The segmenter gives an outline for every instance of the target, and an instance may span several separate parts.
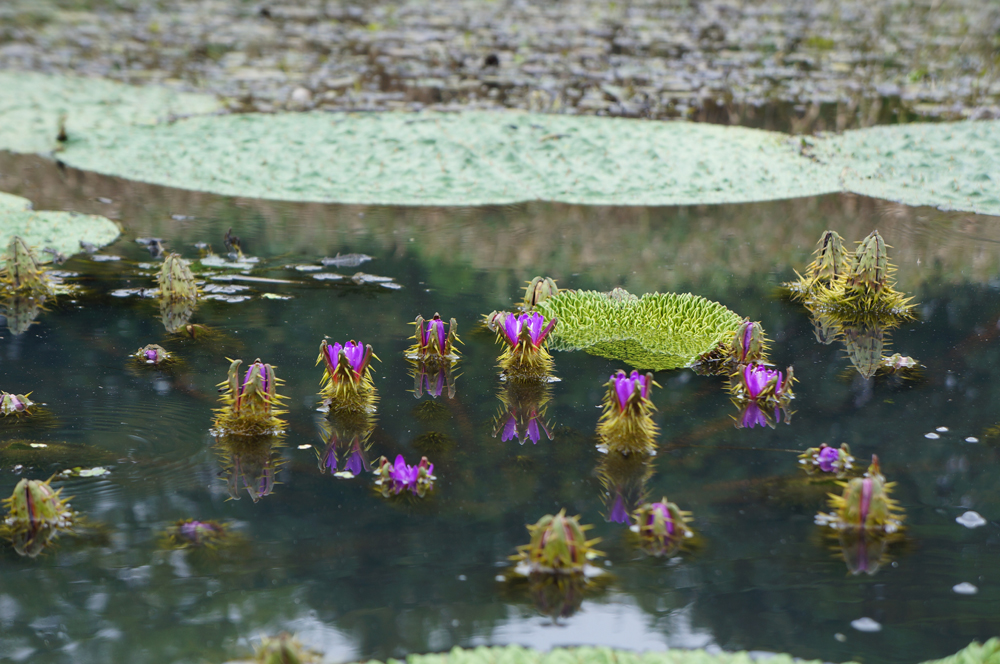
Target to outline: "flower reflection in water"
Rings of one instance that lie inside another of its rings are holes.
[[[494,419],[493,437],[500,436],[503,442],[516,439],[522,445],[529,440],[535,445],[541,440],[543,434],[547,439],[552,440],[551,425],[547,422],[546,415],[547,406],[551,399],[551,384],[547,376],[536,380],[508,381],[504,382],[498,395],[502,407]]]
[[[632,521],[632,512],[646,500],[646,484],[654,473],[652,461],[654,457],[648,454],[636,454],[624,455],[616,453],[608,453],[602,457],[596,469],[597,476],[602,485],[606,520],[613,523],[628,524]]]
[[[319,421],[320,432],[323,442],[323,448],[316,451],[321,473],[329,472],[332,476],[345,479],[357,477],[371,470],[367,453],[371,446],[370,438],[376,423],[374,416],[368,413],[346,413],[333,411]]]
[[[279,453],[284,444],[281,436],[259,436],[217,435],[215,447],[223,469],[220,475],[226,477],[228,492],[231,499],[240,500],[240,482],[255,503],[263,497],[271,494],[275,486],[277,470],[286,462]]]

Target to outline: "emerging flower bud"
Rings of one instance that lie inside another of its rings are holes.
[[[31,414],[29,409],[36,404],[29,399],[28,395],[22,395],[12,394],[0,391],[0,415],[5,417],[11,415]]]
[[[175,253],[168,253],[165,257],[158,278],[160,303],[166,302],[173,303],[184,302],[193,304],[197,300],[199,293],[198,288],[188,262]]]
[[[275,376],[274,368],[258,359],[250,365],[245,374],[241,372],[242,359],[231,360],[227,381],[219,385],[227,390],[222,397],[225,406],[217,411],[216,428],[221,435],[263,436],[279,434],[284,424],[277,416],[285,412],[279,408],[282,397],[276,393],[277,385],[282,382]]]
[[[518,554],[512,557],[526,567],[528,573],[545,573],[570,574],[583,572],[589,561],[604,554],[591,548],[600,540],[587,540],[584,533],[591,526],[581,526],[577,517],[567,517],[563,509],[557,515],[545,515],[536,524],[527,526],[531,537],[529,544],[518,547]]]
[[[169,544],[174,548],[196,548],[205,547],[212,548],[228,534],[225,524],[214,521],[202,521],[191,519],[186,519],[178,521],[168,528],[166,534]]]
[[[651,555],[662,556],[675,554],[689,539],[694,538],[694,533],[687,524],[691,521],[690,512],[680,510],[677,505],[662,497],[660,502],[643,504],[635,512],[632,530],[638,534],[643,549]]]
[[[761,362],[766,361],[767,347],[767,341],[760,323],[744,320],[737,329],[730,344],[730,358],[738,364],[746,364],[752,362]]]
[[[51,480],[44,481],[21,479],[16,486],[11,496],[2,502],[9,512],[4,521],[4,530],[11,539],[19,554],[34,557],[43,550],[46,545],[60,533],[71,531],[77,519],[77,515],[70,507],[65,499],[60,498],[61,490],[53,490],[50,485]]]
[[[838,448],[829,447],[825,443],[817,447],[808,449],[799,456],[799,462],[804,471],[811,475],[819,473],[832,475],[841,478],[848,476],[854,467],[854,458],[850,453],[849,446],[845,442]]]
[[[417,342],[406,353],[412,359],[428,361],[433,360],[444,360],[453,361],[459,358],[455,343],[460,341],[457,335],[457,323],[453,317],[447,325],[436,312],[433,318],[426,321],[420,316],[415,319],[416,330],[413,338]]]
[[[846,485],[842,496],[830,496],[830,506],[835,510],[829,514],[819,513],[816,518],[816,523],[840,530],[864,530],[889,534],[898,532],[902,527],[903,516],[899,507],[888,495],[896,483],[887,483],[880,471],[877,456],[873,456],[871,465],[864,477],[851,479]]]
[[[529,282],[525,292],[524,302],[522,306],[524,310],[532,310],[539,303],[558,294],[559,290],[554,280],[547,277],[536,276]]]
[[[342,345],[338,341],[331,345],[324,339],[321,343],[317,364],[324,363],[324,374],[321,380],[321,395],[324,399],[324,405],[329,411],[362,412],[373,410],[377,399],[371,376],[371,359],[375,357],[371,345],[364,346],[359,342],[350,341]]]
[[[887,286],[890,270],[890,266],[888,261],[887,246],[876,229],[862,241],[854,254],[846,280],[846,287],[850,291],[878,292]]]
[[[141,364],[158,365],[172,359],[171,354],[159,345],[155,344],[148,344],[134,353],[133,355]]]
[[[8,290],[42,299],[53,294],[53,287],[44,269],[40,264],[32,251],[20,237],[14,235],[9,242],[5,266],[0,272],[0,284],[4,285]]]

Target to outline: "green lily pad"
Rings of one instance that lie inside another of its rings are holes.
[[[61,117],[65,116],[65,127],[70,145],[78,136],[117,132],[120,127],[128,125],[148,125],[170,117],[217,111],[221,107],[213,96],[175,92],[166,88],[129,86],[104,79],[7,71],[0,71],[0,88],[5,91],[0,97],[0,149],[23,153],[47,153],[57,148]]]
[[[830,170],[800,156],[785,135],[751,129],[692,123],[663,123],[607,118],[494,112],[340,115],[316,112],[256,115],[198,116],[168,124],[119,127],[119,131],[96,131],[69,142],[59,158],[79,168],[167,186],[268,199],[371,204],[476,205],[542,200],[592,204],[669,205],[755,201],[829,193],[840,188]]]
[[[844,190],[910,205],[925,205],[947,210],[959,210],[1000,216],[1000,120],[968,122],[883,126],[853,131],[816,141],[814,151],[816,158],[836,169]]]
[[[595,647],[555,648],[546,652],[514,645],[510,646],[480,647],[472,649],[454,648],[448,653],[406,656],[405,664],[752,664],[755,659],[745,652],[725,652],[709,653],[704,650],[673,649],[655,652],[638,652]],[[786,654],[775,653],[767,658],[768,664],[817,664],[819,660],[801,660]],[[386,664],[402,664],[398,660],[389,659]],[[381,664],[373,660],[367,664]]]
[[[112,221],[102,216],[77,214],[72,212],[19,210],[12,207],[4,207],[0,200],[0,266],[6,262],[5,253],[12,237],[16,235],[21,237],[36,253],[37,258],[43,262],[51,260],[51,254],[40,252],[47,247],[68,256],[81,251],[80,242],[87,242],[97,246],[104,246],[114,241],[120,233],[119,227]]]
[[[31,200],[10,194],[0,192],[0,214],[7,211],[26,211],[32,208]]]
[[[557,322],[548,345],[555,350],[583,350],[594,355],[622,361],[638,369],[658,371],[689,367],[702,355],[713,350],[724,340],[731,337],[743,319],[719,303],[692,294],[654,293],[637,297],[619,289],[608,293],[589,291],[564,291],[538,304],[537,308],[547,319],[556,318]]]

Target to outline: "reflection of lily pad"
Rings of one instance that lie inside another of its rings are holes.
[[[59,442],[43,442],[21,439],[13,439],[0,443],[0,466],[5,467],[20,465],[27,467],[43,468],[56,464],[63,466],[70,464],[83,468],[98,463],[113,463],[115,459],[110,453],[96,448]]]
[[[733,334],[741,321],[741,317],[720,304],[692,294],[661,293],[647,294],[638,298],[619,289],[608,293],[589,291],[565,291],[540,303],[537,308],[548,320],[554,317],[558,320],[549,345],[556,350],[583,350],[599,356],[620,360],[639,369],[660,371],[690,366],[700,356],[715,349],[719,343]]]

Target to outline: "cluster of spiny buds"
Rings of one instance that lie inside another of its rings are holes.
[[[342,345],[338,341],[331,345],[324,339],[321,343],[317,364],[324,363],[324,374],[321,381],[321,395],[324,400],[324,404],[330,411],[351,412],[372,412],[377,397],[371,375],[371,361],[374,356],[371,345],[364,346],[359,342],[350,341]]]
[[[603,411],[599,421],[597,431],[602,443],[610,453],[625,454],[648,454],[655,450],[655,439],[658,429],[652,417],[655,407],[650,398],[651,389],[655,384],[651,372],[644,375],[635,370],[628,374],[620,370],[611,376],[606,384],[608,389],[604,398]]]
[[[530,543],[518,547],[518,553],[511,558],[518,562],[518,572],[525,576],[535,573],[558,574],[572,574],[583,573],[589,561],[604,554],[591,548],[600,540],[587,540],[585,533],[591,526],[581,526],[577,517],[567,517],[564,509],[555,515],[545,515],[536,524],[527,526],[530,536]]]
[[[838,448],[831,447],[823,443],[819,447],[809,448],[799,456],[799,464],[808,475],[823,475],[832,476],[841,479],[850,475],[854,469],[855,458],[851,455],[849,447],[845,442]]]
[[[861,530],[891,534],[901,530],[904,517],[898,505],[889,495],[896,483],[888,482],[881,473],[877,456],[873,455],[871,464],[864,476],[840,483],[845,487],[842,496],[830,495],[830,506],[833,511],[829,513],[818,513],[815,519],[816,524],[826,526],[836,530]]]
[[[730,377],[729,388],[733,401],[742,412],[736,421],[737,428],[752,428],[756,426],[774,426],[783,419],[788,422],[790,414],[788,407],[794,396],[792,389],[794,378],[792,367],[788,367],[784,373],[762,362],[753,362],[740,366],[737,372]]]
[[[394,463],[390,463],[385,457],[380,457],[378,469],[374,472],[377,476],[375,483],[384,497],[397,496],[404,491],[408,491],[413,495],[422,498],[433,490],[436,478],[433,474],[434,466],[426,457],[422,457],[417,465],[411,466],[406,463],[402,455],[397,455]]]
[[[546,324],[544,317],[538,312],[527,312],[522,314],[503,313],[497,314],[494,318],[499,339],[507,345],[499,360],[499,364],[505,376],[510,380],[545,380],[552,374],[553,360],[546,348],[546,341],[556,324],[555,318]]]
[[[888,258],[888,245],[875,229],[859,245],[853,254],[848,254],[839,235],[832,231],[825,231],[815,253],[816,257],[807,269],[806,275],[787,285],[795,298],[802,299],[810,311],[828,313],[841,320],[905,320],[911,318],[913,305],[908,297],[894,289],[893,274],[895,270]]]
[[[19,236],[13,236],[8,246],[5,266],[0,272],[0,283],[12,294],[26,295],[36,298],[44,298],[54,294],[52,282],[30,248]]]
[[[502,385],[499,398],[503,406],[494,421],[493,437],[500,435],[503,442],[516,439],[523,445],[528,439],[534,444],[538,444],[543,432],[550,441],[552,438],[551,429],[546,419],[547,405],[551,399],[551,383],[540,381],[524,381],[522,382],[508,382]]]
[[[30,408],[35,405],[29,398],[30,392],[28,395],[18,394],[13,394],[0,391],[0,416],[30,414]]]
[[[147,365],[157,365],[172,360],[172,355],[162,347],[156,344],[148,344],[134,353],[133,356],[139,363]]]
[[[277,385],[283,382],[276,378],[273,366],[257,359],[241,377],[242,359],[231,360],[227,380],[218,385],[226,389],[221,398],[224,404],[223,408],[217,410],[215,427],[219,435],[257,436],[276,435],[282,432],[283,422],[278,416],[285,412],[279,408],[282,397],[276,393]]]
[[[22,479],[17,484],[11,496],[2,502],[9,512],[3,522],[5,534],[10,538],[19,554],[35,557],[60,533],[70,532],[78,516],[68,505],[67,500],[60,497],[61,489],[53,490],[50,485],[51,480],[45,481]]]
[[[694,537],[694,532],[687,524],[692,520],[690,512],[681,510],[675,503],[669,501],[664,497],[659,502],[642,504],[633,514],[634,522],[630,529],[638,535],[642,549],[653,556],[673,555]]]

